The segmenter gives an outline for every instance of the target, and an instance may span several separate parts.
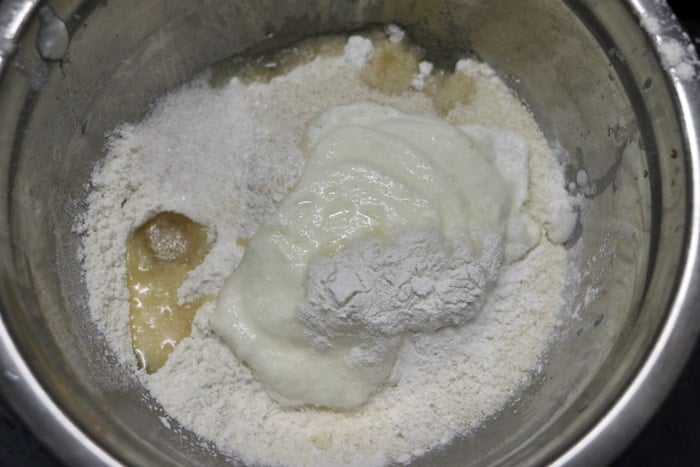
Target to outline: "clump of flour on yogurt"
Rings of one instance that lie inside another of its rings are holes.
[[[408,332],[433,332],[447,326],[459,326],[474,318],[486,298],[487,286],[495,280],[500,264],[500,256],[496,248],[483,255],[484,262],[475,262],[469,251],[461,247],[453,252],[435,232],[415,232],[402,235],[388,246],[375,239],[364,240],[329,258],[320,258],[310,264],[304,300],[300,303],[297,312],[301,320],[318,332],[313,338],[315,345],[321,348],[333,346],[330,338],[342,333],[344,328],[362,328],[367,336],[363,340],[371,340],[370,336],[395,337]]]
[[[505,234],[514,241],[535,228],[537,243],[503,251],[507,258],[490,288],[475,287],[473,297],[459,293],[433,295],[439,287],[453,287],[449,251],[429,230],[397,239],[394,262],[391,250],[371,239],[355,244],[356,253],[366,251],[365,280],[383,270],[400,287],[411,287],[410,298],[420,308],[436,298],[480,302],[480,312],[460,315],[457,310],[433,321],[417,312],[403,323],[379,322],[366,306],[355,318],[369,324],[368,328],[387,335],[413,327],[429,332],[409,333],[404,339],[385,385],[362,405],[348,412],[305,407],[285,408],[209,327],[215,308],[213,301],[202,306],[193,322],[191,335],[178,345],[163,368],[151,375],[139,371],[136,375],[170,416],[224,452],[251,463],[300,465],[345,464],[380,465],[389,462],[406,462],[473,430],[522,391],[546,348],[562,305],[567,259],[565,250],[552,239],[547,229],[560,227],[551,203],[567,198],[561,169],[531,115],[486,65],[470,60],[460,70],[476,82],[472,100],[455,106],[442,118],[454,126],[511,131],[525,142],[529,181],[522,194],[528,218]],[[247,242],[272,215],[299,180],[305,163],[302,138],[308,122],[326,109],[361,101],[393,106],[408,115],[438,115],[430,97],[415,87],[399,95],[388,95],[366,86],[359,75],[377,47],[353,38],[334,55],[323,55],[269,81],[246,84],[234,77],[226,86],[213,90],[204,77],[163,98],[143,122],[118,128],[109,142],[107,159],[94,170],[87,211],[78,228],[83,234],[84,266],[92,316],[125,367],[136,368],[129,342],[129,306],[124,284],[126,239],[147,218],[160,211],[180,212],[217,233],[211,253],[191,274],[180,292],[183,300],[218,292],[244,256]],[[345,275],[339,254],[311,263],[309,277],[319,284],[305,288],[320,294],[306,299],[325,303],[360,296],[367,284],[324,282],[322,272]],[[341,313],[323,319],[307,316],[311,335],[328,336],[345,326]],[[398,260],[408,251],[399,245],[426,246],[430,264],[400,267]],[[348,364],[361,364],[373,355],[362,348],[348,356]],[[392,304],[399,302],[400,290],[383,297]],[[561,211],[569,222],[574,215],[570,203]],[[414,70],[428,80],[434,70]],[[347,249],[349,264],[359,259]],[[444,324],[452,321],[468,323],[458,327]]]

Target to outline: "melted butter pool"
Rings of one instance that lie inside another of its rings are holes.
[[[136,356],[138,368],[144,368],[149,373],[153,373],[163,366],[178,343],[191,332],[192,321],[198,308],[212,297],[202,297],[194,301],[179,303],[177,292],[190,271],[203,262],[211,246],[206,228],[183,215],[171,212],[163,212],[152,217],[134,232],[129,240],[127,248],[127,284],[130,296],[130,325],[133,350]]]

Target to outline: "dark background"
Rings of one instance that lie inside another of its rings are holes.
[[[612,467],[634,467],[647,465],[677,467],[700,465],[700,389],[700,349],[696,348],[680,379],[658,412],[631,445],[613,462]],[[18,466],[63,467],[24,426],[16,414],[0,395],[0,466],[5,467]],[[669,3],[693,38],[697,48],[700,43],[700,24],[698,14],[694,12],[692,7],[697,1],[677,0]]]

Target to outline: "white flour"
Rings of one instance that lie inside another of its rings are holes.
[[[297,314],[309,326],[320,331],[321,336],[333,336],[346,327],[360,327],[370,334],[389,337],[408,332],[435,331],[448,325],[460,325],[474,317],[481,307],[486,295],[486,286],[495,279],[500,268],[500,252],[497,244],[493,245],[493,251],[483,252],[483,261],[474,261],[468,249],[459,247],[452,253],[440,235],[432,232],[407,233],[385,246],[377,239],[365,240],[331,257],[324,257],[310,265],[305,299],[299,306]]]
[[[677,23],[673,23],[671,27],[664,21],[650,14],[641,17],[640,24],[655,40],[661,61],[664,69],[682,81],[691,81],[696,79],[698,66],[700,65],[695,48],[687,35]],[[672,37],[671,38],[669,33],[680,33],[687,43],[685,44]]]
[[[503,269],[481,312],[464,327],[439,329],[434,335],[413,335],[405,339],[388,385],[363,406],[350,412],[280,407],[208,326],[214,303],[204,304],[195,318],[191,336],[180,342],[164,367],[152,375],[137,371],[130,344],[128,295],[125,284],[127,236],[151,215],[164,210],[180,212],[216,231],[216,242],[203,264],[194,270],[180,291],[182,299],[215,294],[244,252],[237,240],[250,237],[292,187],[304,163],[299,146],[305,125],[317,113],[333,105],[366,100],[392,105],[408,113],[436,114],[430,100],[418,91],[390,97],[363,86],[356,66],[342,56],[318,58],[264,84],[243,85],[235,79],[222,89],[213,90],[201,79],[165,97],[141,124],[121,126],[110,139],[108,158],[95,169],[87,213],[78,227],[84,238],[84,268],[92,315],[123,364],[133,370],[171,417],[227,453],[249,462],[297,465],[376,465],[391,461],[405,462],[476,428],[489,416],[513,399],[527,384],[546,348],[562,303],[566,252],[543,237],[525,257]],[[445,119],[455,124],[480,124],[513,130],[528,141],[530,181],[526,204],[535,221],[542,226],[563,212],[551,201],[566,198],[561,170],[529,113],[487,67],[464,61],[463,71],[476,79],[476,93],[470,105],[458,105]],[[417,292],[435,284],[414,281]],[[430,326],[429,320],[417,326]]]

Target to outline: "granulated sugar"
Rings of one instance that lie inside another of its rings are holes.
[[[108,156],[94,171],[87,212],[77,228],[83,235],[84,270],[93,317],[123,364],[134,371],[168,414],[215,446],[221,451],[249,462],[296,465],[379,465],[390,461],[405,462],[474,429],[520,393],[539,364],[563,303],[566,257],[563,247],[548,240],[546,233],[571,206],[553,203],[567,197],[560,167],[530,114],[488,67],[469,60],[461,62],[460,71],[474,78],[477,89],[470,103],[453,108],[444,119],[454,124],[476,124],[513,130],[525,139],[529,147],[530,185],[526,205],[543,232],[539,243],[522,259],[504,267],[480,314],[465,326],[407,337],[388,384],[359,409],[345,412],[312,408],[283,408],[273,400],[247,367],[238,361],[230,348],[210,330],[209,320],[214,310],[214,302],[205,303],[195,317],[191,336],[180,343],[163,368],[151,375],[137,371],[129,334],[129,299],[125,284],[127,238],[144,220],[161,211],[177,211],[210,228],[217,238],[208,257],[192,273],[179,292],[183,300],[216,293],[243,255],[245,242],[276,207],[298,178],[304,163],[299,146],[306,124],[319,112],[336,105],[359,101],[372,101],[393,106],[407,113],[437,115],[430,99],[420,91],[388,96],[363,85],[357,64],[368,57],[360,54],[347,59],[340,49],[338,56],[322,56],[266,83],[243,84],[235,78],[221,89],[212,89],[203,77],[163,98],[141,124],[120,126],[109,139]]]

